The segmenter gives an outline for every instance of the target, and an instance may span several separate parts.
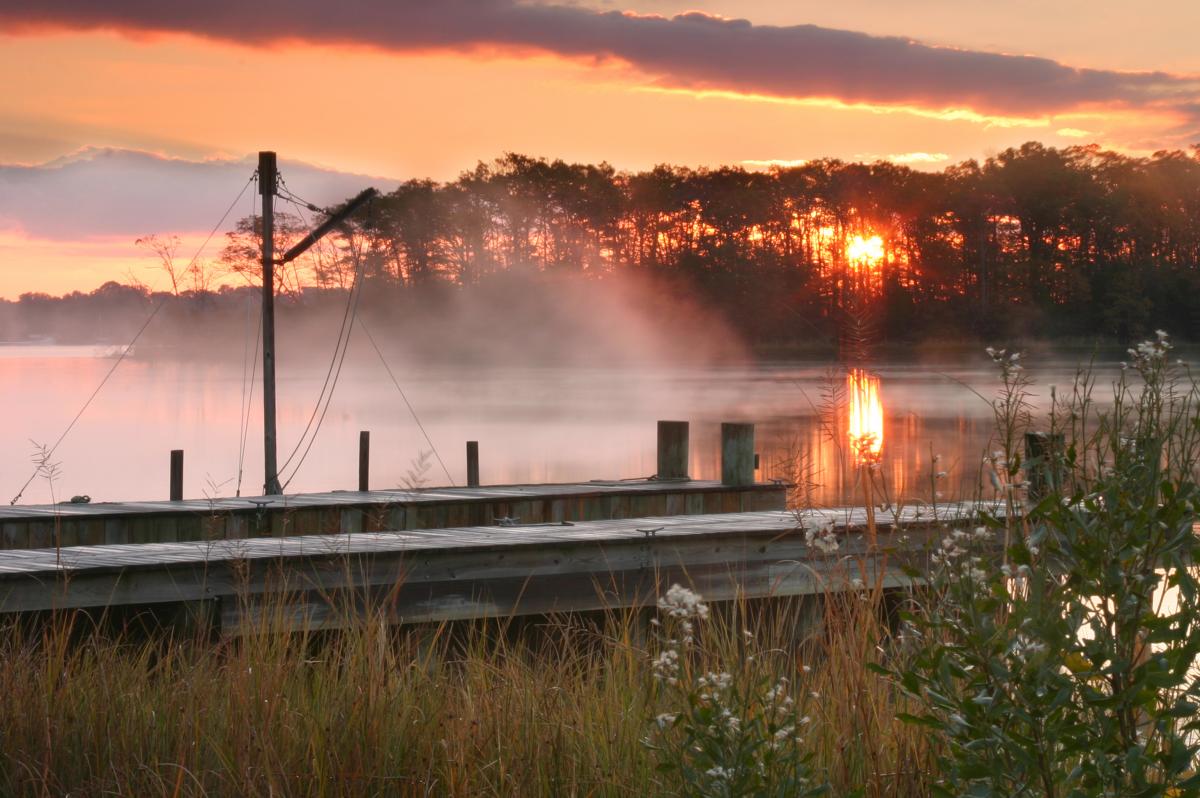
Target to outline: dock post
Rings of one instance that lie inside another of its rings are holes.
[[[171,450],[170,455],[170,482],[169,495],[171,501],[181,501],[183,498],[183,474],[184,454],[184,450]]]
[[[359,436],[358,488],[359,491],[365,492],[369,490],[369,465],[370,435],[370,431],[360,431]]]
[[[480,483],[479,468],[479,445],[477,441],[466,441],[466,448],[467,474],[467,487],[479,487]]]
[[[659,420],[657,424],[657,480],[689,480],[688,470],[689,460],[689,421],[671,421]]]
[[[730,486],[750,485],[754,483],[754,425],[747,423],[721,423],[721,460],[722,484]]]

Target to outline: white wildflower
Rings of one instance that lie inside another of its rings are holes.
[[[1155,369],[1165,363],[1167,352],[1173,348],[1169,340],[1168,334],[1162,330],[1156,330],[1156,339],[1141,342],[1134,348],[1127,350],[1131,358],[1131,365],[1145,376],[1146,373]]]
[[[973,582],[981,582],[985,580],[987,575],[979,566],[980,560],[977,556],[969,560],[962,563],[962,577]]]
[[[726,690],[732,684],[733,678],[731,674],[723,672],[721,673],[709,672],[697,679],[697,686],[699,689]]]
[[[732,771],[720,766],[715,766],[706,771],[705,770],[705,775],[714,780],[719,781],[727,781],[731,779],[733,774]]]
[[[816,549],[824,554],[830,554],[838,550],[839,544],[831,522],[818,527],[805,530],[805,542],[808,547]]]
[[[652,662],[652,671],[655,678],[659,680],[667,680],[669,684],[673,684],[677,674],[679,666],[679,653],[677,649],[673,648],[667,648],[660,653]]]
[[[1018,634],[1009,648],[1009,654],[1019,660],[1026,660],[1030,657],[1045,651],[1045,645],[1030,638],[1023,634]]]
[[[682,619],[695,618],[702,619],[707,618],[709,610],[701,595],[677,584],[670,587],[665,595],[659,599],[658,604],[659,609],[665,611],[668,616]]]
[[[772,706],[785,697],[787,687],[786,684],[787,679],[781,679],[776,685],[768,690],[764,696],[764,702]]]

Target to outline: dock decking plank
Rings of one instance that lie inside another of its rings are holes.
[[[466,488],[442,487],[414,490],[336,491],[273,497],[240,497],[177,501],[145,501],[81,504],[0,506],[0,549],[71,547],[83,545],[163,542],[362,532],[383,529],[405,529],[479,526],[510,518],[524,524],[702,512],[706,509],[783,508],[786,488],[772,483],[730,487],[714,481],[668,480],[580,482],[543,485],[505,485]]]

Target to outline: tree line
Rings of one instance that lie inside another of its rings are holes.
[[[720,314],[752,344],[789,344],[821,337],[834,340],[848,324],[868,324],[882,341],[968,335],[993,340],[1003,336],[1136,338],[1160,326],[1185,336],[1200,325],[1200,148],[1135,157],[1088,146],[1054,148],[1031,142],[981,161],[968,161],[931,173],[887,162],[855,163],[826,159],[759,172],[736,167],[697,169],[662,165],[641,173],[513,154],[479,165],[452,181],[409,180],[358,213],[350,226],[283,276],[283,289],[294,297],[344,292],[360,269],[372,303],[444,290],[482,290],[511,274],[617,279],[626,274],[646,277],[665,303],[681,291]],[[257,219],[241,220],[210,272],[170,276],[176,293],[215,302],[231,276],[252,286],[257,280]],[[278,246],[285,246],[316,221],[305,208],[282,199]],[[166,267],[174,261],[167,242],[149,237],[147,244]]]

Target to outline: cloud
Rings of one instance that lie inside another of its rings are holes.
[[[861,153],[854,156],[856,160],[868,162],[875,161],[889,161],[893,163],[906,165],[917,164],[922,164],[926,165],[946,162],[950,160],[950,155],[943,153],[932,153],[920,151],[882,155],[869,153]]]
[[[33,238],[74,241],[90,238],[135,237],[162,232],[205,231],[215,224],[256,169],[256,158],[195,160],[169,158],[142,151],[104,148],[86,148],[72,155],[39,165],[0,165],[0,228],[19,231]],[[304,163],[283,160],[279,167],[289,189],[302,198],[321,206],[340,202],[371,184],[384,191],[393,189],[397,182],[318,168]],[[257,198],[248,190],[230,214],[228,228],[239,218],[250,214]]]
[[[745,159],[741,161],[742,164],[753,169],[768,169],[772,167],[791,168],[802,166],[808,163],[809,159]]]
[[[945,153],[909,152],[889,155],[887,159],[896,163],[905,164],[928,164],[945,162],[949,160],[950,156]]]
[[[1200,100],[1200,78],[1157,72],[1129,72],[1076,68],[1045,58],[938,47],[901,37],[883,37],[810,25],[772,26],[690,12],[671,17],[594,10],[574,5],[521,3],[514,0],[413,0],[329,2],[325,0],[214,0],[202,3],[172,3],[159,0],[40,0],[0,0],[0,27],[18,31],[43,28],[114,29],[137,34],[159,31],[181,32],[251,45],[291,41],[362,45],[400,51],[439,49],[478,51],[498,48],[550,52],[564,57],[621,61],[637,68],[656,85],[701,90],[720,90],[787,98],[829,98],[856,103],[968,109],[985,115],[1026,117],[1100,106],[1177,110],[1183,124],[1196,127],[1184,104]]]

